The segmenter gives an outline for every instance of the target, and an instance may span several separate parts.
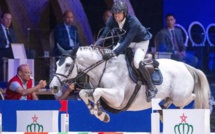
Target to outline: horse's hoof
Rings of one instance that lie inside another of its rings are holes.
[[[110,116],[107,114],[106,113],[103,121],[106,123],[110,122]]]
[[[94,115],[94,109],[91,109],[89,110],[91,115]]]

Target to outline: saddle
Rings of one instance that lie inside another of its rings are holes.
[[[151,75],[152,81],[154,85],[159,85],[163,82],[163,78],[159,68],[158,69],[159,63],[159,62],[155,60],[152,59],[152,55],[151,54],[147,54],[144,59],[144,62],[145,66],[150,73]],[[138,70],[134,67],[133,60],[133,54],[132,49],[128,48],[127,49],[125,53],[125,57],[129,73],[130,78],[136,83],[140,83],[137,81],[142,81],[142,85],[145,85],[146,83],[144,79],[142,79],[141,75]],[[120,110],[119,109],[115,109],[109,106],[103,98],[100,98],[100,103],[103,108],[108,111],[115,114],[119,113],[119,112],[124,110],[124,108]],[[135,93],[131,96],[134,98],[136,95],[136,93]],[[129,101],[125,108],[130,105]],[[139,91],[137,88],[137,92]],[[131,102],[133,101],[132,99]],[[136,88],[135,89],[136,91]],[[134,97],[133,96],[134,94]]]
[[[158,69],[159,63],[159,62],[153,59],[151,54],[146,54],[145,59],[144,57],[144,62],[145,66],[151,75],[152,81],[154,85],[160,85],[163,81],[163,77],[161,73],[159,67]],[[134,67],[133,60],[134,55],[131,48],[127,48],[126,52],[125,53],[125,57],[129,73],[130,78],[136,83],[139,81],[142,81],[142,84],[145,85],[145,81],[146,80],[142,79],[141,75],[138,70]]]

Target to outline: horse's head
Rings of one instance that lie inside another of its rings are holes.
[[[77,67],[75,61],[75,57],[74,52],[70,50],[66,51],[58,45],[58,48],[62,54],[59,59],[56,63],[56,72],[49,86],[52,89],[54,89],[54,92],[60,90],[62,87],[64,83],[68,82],[68,80],[74,79],[77,75],[78,74]]]

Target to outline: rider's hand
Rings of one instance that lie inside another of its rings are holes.
[[[103,57],[104,60],[108,60],[113,57],[115,56],[114,52],[108,52],[104,54]]]

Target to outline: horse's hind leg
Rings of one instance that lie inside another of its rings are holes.
[[[176,106],[180,109],[182,109],[189,104],[194,100],[195,100],[196,96],[196,95],[192,93],[190,98],[187,102],[180,106]]]
[[[94,110],[92,105],[89,100],[93,100],[93,95],[92,97],[94,90],[92,89],[82,89],[79,93],[80,98],[82,99],[87,106],[89,110],[92,115],[94,114]]]
[[[165,99],[163,106],[162,104],[162,108],[164,109],[167,109],[172,103],[172,99],[168,97]]]
[[[172,99],[168,97],[164,100],[163,106],[162,104],[161,107],[163,109],[167,109],[172,103]],[[163,114],[162,110],[158,110],[158,112],[160,115],[160,120],[163,121]]]

